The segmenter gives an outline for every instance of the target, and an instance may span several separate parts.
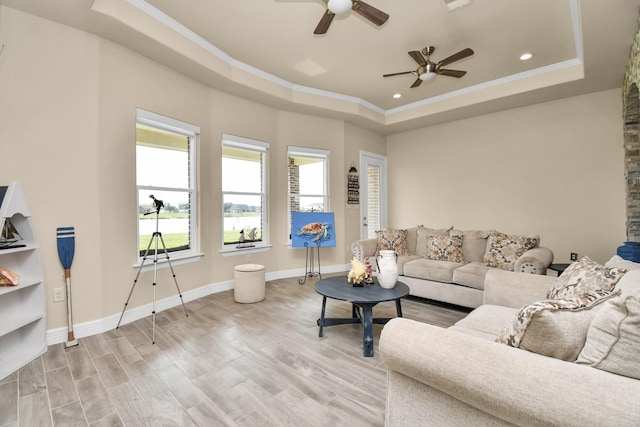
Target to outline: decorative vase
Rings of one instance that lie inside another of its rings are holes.
[[[378,282],[381,288],[389,289],[395,287],[398,278],[397,255],[393,250],[381,250],[376,258],[376,262],[378,269]]]

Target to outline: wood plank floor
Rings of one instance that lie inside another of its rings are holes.
[[[362,333],[359,325],[338,325],[325,328],[324,337],[319,338],[317,324],[323,298],[312,289],[316,278],[309,278],[304,286],[299,285],[296,278],[267,281],[266,300],[253,304],[238,304],[233,301],[233,291],[227,291],[185,303],[190,316],[186,318],[181,306],[156,314],[156,345],[151,344],[152,316],[101,334],[80,339],[78,346],[68,349],[62,344],[50,346],[47,353],[0,382],[0,426],[343,426],[382,426],[384,422],[386,371],[379,354],[377,345],[382,325],[374,325],[374,357],[366,358],[362,356]],[[465,316],[468,310],[408,297],[402,303],[404,317],[446,327]],[[327,317],[349,317],[352,307],[346,302],[327,300]],[[395,317],[395,303],[383,303],[374,308],[374,317]]]

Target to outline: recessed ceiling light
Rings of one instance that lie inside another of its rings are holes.
[[[525,53],[520,56],[520,60],[522,60],[524,61],[529,59],[532,58],[533,55],[530,53]]]
[[[393,95],[394,96],[392,97],[396,99],[401,98],[402,95],[399,93],[397,93]]]

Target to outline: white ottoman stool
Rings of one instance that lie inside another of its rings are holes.
[[[264,300],[265,296],[265,268],[263,265],[253,264],[243,264],[241,265],[235,266],[234,271],[235,287],[234,285],[234,300],[239,303],[254,303]]]

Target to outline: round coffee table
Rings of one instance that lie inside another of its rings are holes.
[[[401,282],[397,282],[395,287],[391,289],[380,288],[376,277],[373,284],[356,287],[348,283],[346,275],[319,280],[315,285],[315,289],[323,298],[321,316],[317,321],[319,328],[319,336],[323,337],[323,326],[328,326],[342,324],[361,323],[363,328],[363,353],[365,357],[373,357],[373,324],[386,324],[391,318],[373,318],[372,310],[375,305],[382,302],[395,301],[397,316],[402,318],[401,299],[409,294],[409,287]],[[345,301],[352,303],[352,318],[325,318],[326,298]]]

